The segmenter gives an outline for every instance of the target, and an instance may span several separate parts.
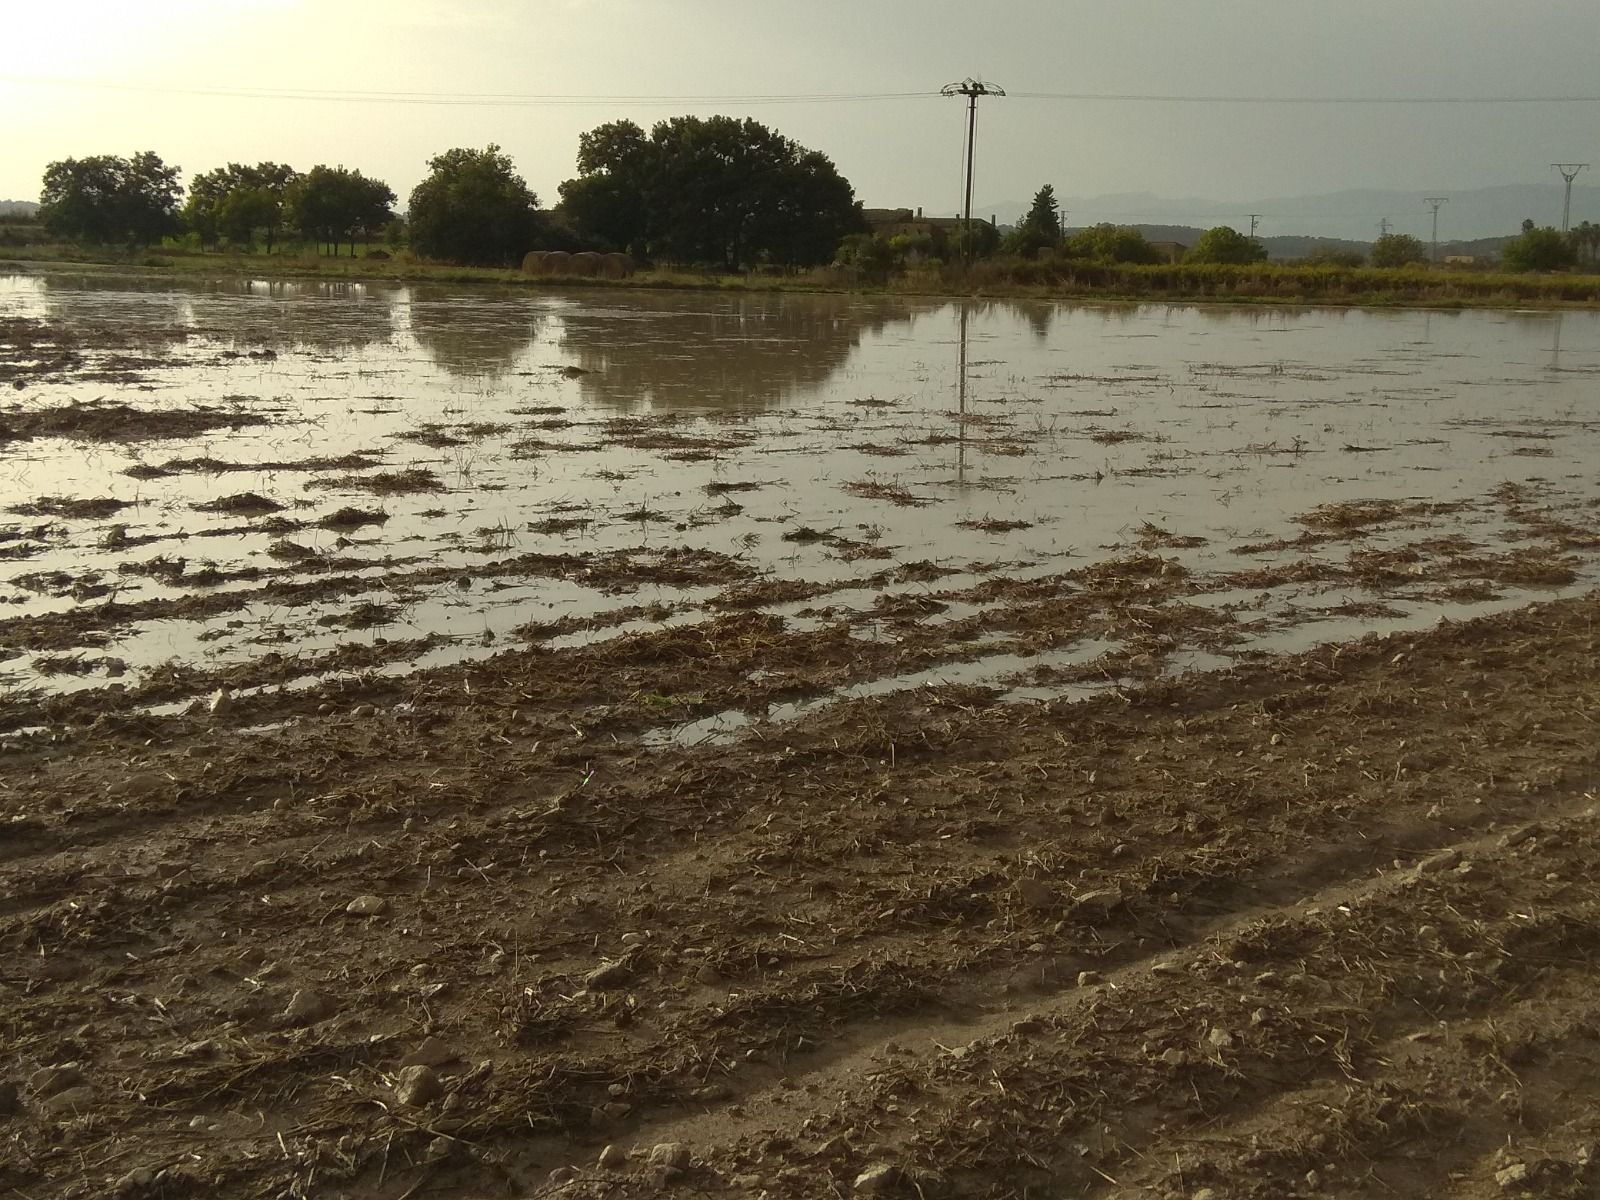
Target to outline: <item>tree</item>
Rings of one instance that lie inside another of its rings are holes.
[[[503,265],[516,262],[535,245],[540,229],[539,200],[497,145],[491,144],[484,150],[452,149],[429,160],[431,172],[411,193],[408,216],[412,248],[423,256],[476,265]]]
[[[750,119],[684,117],[658,122],[647,137],[639,126],[627,120],[600,126],[580,137],[577,177],[560,185],[562,213],[579,235],[609,247],[691,263],[708,263],[732,270],[757,264],[812,265],[831,261],[842,238],[862,227],[852,188],[826,156],[807,149]]]
[[[1066,241],[1064,250],[1069,257],[1112,263],[1155,263],[1160,257],[1137,229],[1106,223],[1101,224],[1081,230]]]
[[[1371,265],[1375,267],[1400,267],[1428,262],[1429,258],[1428,248],[1418,238],[1405,234],[1384,234],[1374,244],[1370,256]]]
[[[1057,247],[1061,242],[1062,234],[1058,203],[1054,194],[1053,185],[1045,184],[1036,193],[1029,210],[1017,227],[1004,243],[1007,252],[1031,258],[1041,249]]]
[[[1595,224],[1586,219],[1571,229],[1568,236],[1573,248],[1575,260],[1580,261],[1586,258],[1592,266],[1600,255],[1600,224]]]
[[[42,180],[40,220],[54,236],[100,245],[123,244],[130,248],[151,244],[178,230],[178,168],[166,166],[158,156],[146,150],[126,159],[112,155],[57,161],[48,165]]]
[[[199,175],[192,181],[183,213],[186,226],[200,238],[201,246],[216,245],[221,235],[238,245],[252,245],[257,231],[264,233],[267,252],[271,252],[283,219],[287,193],[299,176],[290,166],[263,161],[253,166],[235,163]]]
[[[1208,230],[1202,234],[1185,256],[1185,261],[1195,263],[1247,264],[1265,261],[1267,254],[1265,248],[1257,241],[1228,226],[1219,226]]]
[[[1519,236],[1508,242],[1502,249],[1502,265],[1510,271],[1553,271],[1567,269],[1573,265],[1576,256],[1571,240],[1552,227],[1528,228]]]
[[[342,167],[318,165],[287,188],[285,199],[288,222],[298,228],[306,239],[331,246],[336,256],[341,243],[349,242],[353,256],[357,235],[368,239],[382,231],[393,218],[394,192],[387,185]]]

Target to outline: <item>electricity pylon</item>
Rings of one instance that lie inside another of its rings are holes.
[[[1448,201],[1448,197],[1427,197],[1424,202],[1432,207],[1432,232],[1430,260],[1437,264],[1438,256],[1438,216],[1440,207]]]
[[[1586,163],[1558,163],[1552,164],[1552,168],[1558,171],[1565,180],[1565,195],[1563,211],[1562,232],[1568,232],[1570,223],[1570,207],[1572,188],[1574,180],[1581,171],[1590,165]]]

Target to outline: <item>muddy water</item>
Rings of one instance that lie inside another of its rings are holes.
[[[1395,312],[1068,305],[621,291],[551,293],[471,287],[0,275],[0,317],[39,317],[75,333],[80,363],[21,375],[0,416],[112,400],[147,414],[209,408],[262,422],[191,438],[46,436],[0,443],[0,686],[55,691],[146,679],[176,663],[209,668],[359,646],[429,639],[384,669],[397,672],[548,638],[581,639],[700,617],[731,589],[785,581],[815,585],[822,595],[747,599],[795,623],[853,618],[863,639],[899,636],[871,615],[886,596],[944,594],[949,604],[927,624],[986,611],[955,594],[987,578],[1052,575],[1152,552],[1190,571],[1206,601],[1245,620],[1228,656],[1426,622],[1593,584],[1597,551],[1584,541],[1600,514],[1600,314]],[[1488,566],[1475,594],[1387,576],[1369,587],[1288,570],[1296,563],[1349,565],[1355,552],[1398,551],[1448,540],[1453,559],[1531,547],[1570,564],[1571,580],[1501,578]],[[944,671],[919,668],[905,686],[946,678],[1009,682],[1030,698],[1053,693],[1004,646],[987,658],[968,643]],[[1299,519],[1323,506],[1379,498],[1410,514],[1286,546],[1319,526]],[[43,636],[24,619],[131,605],[118,619],[80,621]],[[1216,662],[1217,646],[1173,646],[1167,668]],[[274,511],[206,511],[244,493],[270,501]],[[83,516],[60,501],[120,501],[117,512]],[[1528,525],[1530,506],[1564,524],[1560,537]],[[365,511],[366,525],[319,524],[347,507]],[[1107,649],[1088,635],[1063,661]],[[1245,568],[1283,575],[1240,583]],[[927,562],[948,573],[901,572]]]

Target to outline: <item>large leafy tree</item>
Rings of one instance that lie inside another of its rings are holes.
[[[298,228],[307,240],[331,246],[336,256],[342,243],[349,243],[352,255],[357,236],[368,239],[381,232],[393,218],[392,206],[396,198],[395,193],[385,184],[343,167],[318,165],[295,181],[287,190],[285,201],[289,223]]]
[[[1406,234],[1384,234],[1374,243],[1370,256],[1371,265],[1375,267],[1400,267],[1428,262],[1428,248],[1416,237]]]
[[[1576,257],[1574,246],[1569,238],[1551,227],[1527,227],[1526,222],[1524,232],[1507,243],[1502,250],[1502,263],[1510,271],[1546,271],[1563,270],[1572,266]]]
[[[1266,249],[1257,241],[1228,226],[1219,226],[1208,230],[1201,235],[1185,257],[1185,261],[1199,263],[1246,264],[1264,261],[1267,257]]]
[[[253,166],[235,163],[198,175],[191,183],[183,214],[186,226],[199,236],[202,246],[216,244],[223,235],[235,244],[246,245],[253,243],[258,232],[264,236],[267,252],[271,252],[284,221],[286,200],[290,188],[300,176],[289,166],[263,161]]]
[[[40,220],[54,236],[101,245],[123,244],[131,247],[149,245],[178,230],[179,168],[167,166],[155,153],[146,151],[128,158],[101,156],[52,162],[42,177]]]
[[[452,149],[430,160],[431,173],[411,192],[408,217],[412,248],[424,256],[468,264],[499,265],[515,262],[536,244],[541,224],[538,199],[497,145],[491,144],[484,150]]]
[[[1036,193],[1029,211],[1006,241],[1007,252],[1031,257],[1042,249],[1059,246],[1062,236],[1059,207],[1052,184],[1045,184]]]
[[[1139,230],[1129,227],[1103,223],[1080,231],[1065,242],[1065,251],[1069,257],[1090,259],[1100,262],[1123,263],[1152,263],[1160,260],[1158,254]]]
[[[861,228],[860,212],[850,185],[826,156],[805,148],[751,119],[683,116],[655,124],[648,137],[634,122],[622,121],[595,128],[580,139],[578,177],[561,185],[562,210],[579,234],[620,249],[734,269],[760,264],[811,265],[830,261],[843,237]]]

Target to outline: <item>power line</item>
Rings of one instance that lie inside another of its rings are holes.
[[[187,87],[114,81],[0,74],[0,82],[56,87],[81,88],[153,94],[251,99],[455,106],[547,107],[637,104],[641,105],[772,104],[854,103],[932,98],[940,95],[935,91],[765,94],[659,94],[607,95],[447,92],[251,87]]]
[[[1153,103],[1189,103],[1303,105],[1458,105],[1600,103],[1600,95],[1422,96],[1305,96],[1109,93],[1067,93],[1018,91],[1011,93],[1013,98],[1028,100]]]
[[[0,83],[175,95],[253,99],[464,106],[547,106],[725,104],[757,105],[859,103],[928,99],[942,94],[935,91],[809,93],[590,94],[283,88],[244,86],[179,86],[122,81],[0,73]],[[1233,95],[1016,91],[1009,94],[1016,99],[1064,102],[1175,103],[1247,105],[1463,105],[1600,104],[1600,94],[1466,96]]]

